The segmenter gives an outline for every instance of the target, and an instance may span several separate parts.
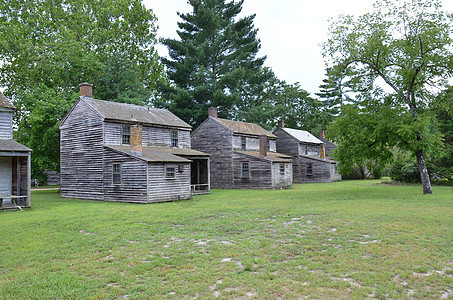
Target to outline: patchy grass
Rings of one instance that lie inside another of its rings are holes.
[[[57,191],[36,191],[32,193],[32,209],[21,212],[0,212],[0,226],[3,232],[0,238],[0,298],[77,298],[100,299],[125,298],[133,299],[160,298],[298,298],[307,296],[313,298],[453,298],[453,189],[449,187],[433,187],[434,195],[422,195],[421,186],[393,186],[377,185],[378,181],[344,181],[335,183],[294,185],[292,189],[275,191],[214,190],[211,195],[195,197],[188,201],[148,205],[99,202],[60,198]]]

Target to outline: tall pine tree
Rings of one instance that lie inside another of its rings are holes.
[[[255,15],[237,18],[242,9],[243,1],[208,0],[188,0],[193,9],[191,13],[184,14],[178,13],[182,21],[177,23],[180,29],[178,33],[180,39],[167,39],[163,41],[169,50],[170,59],[163,58],[163,62],[167,67],[168,78],[174,83],[171,87],[165,86],[162,89],[163,96],[168,100],[167,106],[175,113],[193,126],[198,126],[206,117],[208,107],[216,105],[219,109],[219,115],[223,117],[234,118],[237,110],[242,108],[242,103],[249,103],[250,90],[268,80],[263,74],[262,67],[265,57],[256,57],[260,47],[260,42],[253,24]]]

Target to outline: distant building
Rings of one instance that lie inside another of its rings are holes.
[[[285,128],[283,121],[279,121],[279,125],[277,129],[274,133],[278,138],[276,142],[276,147],[277,151],[283,153],[292,157],[293,163],[293,179],[295,183],[318,182],[329,182],[341,180],[341,175],[338,173],[337,162],[327,157],[326,152],[325,143],[307,131],[289,128]]]
[[[31,171],[31,149],[13,140],[12,125],[12,115],[15,109],[8,98],[6,98],[0,91],[0,209],[13,208],[17,206],[24,207],[30,207]]]
[[[210,193],[209,174],[209,154],[191,149],[190,131],[192,127],[167,110],[135,105],[92,99],[92,85],[83,83],[80,87],[80,97],[60,124],[61,138],[61,196],[66,197],[84,198],[95,200],[143,203],[159,202],[190,198],[192,194]]]
[[[217,108],[210,108],[208,117],[192,134],[192,148],[211,154],[210,164],[211,186],[215,188],[260,189],[272,189],[285,188],[292,184],[292,157],[276,152],[276,136],[256,124],[222,119],[217,117]]]

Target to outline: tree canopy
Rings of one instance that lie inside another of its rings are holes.
[[[189,0],[188,2],[192,7],[192,12],[184,14],[178,13],[182,21],[177,23],[180,29],[178,33],[180,39],[166,39],[163,43],[168,47],[170,59],[163,58],[163,62],[167,67],[167,74],[173,85],[163,89],[163,95],[169,102],[168,106],[173,112],[192,125],[197,126],[207,117],[207,109],[211,106],[217,106],[219,110],[219,115],[225,117],[233,117],[241,104],[247,102],[251,92],[270,78],[270,73],[263,71],[262,67],[265,57],[257,57],[260,47],[260,43],[253,23],[255,16],[238,17],[242,10],[243,1],[209,0]]]
[[[16,138],[34,150],[32,158],[33,170],[59,169],[59,137],[58,124],[77,98],[78,85],[83,82],[95,83],[94,96],[102,99],[138,103],[147,103],[160,82],[165,82],[165,75],[154,47],[156,43],[156,18],[151,10],[145,8],[140,0],[113,0],[105,1],[83,0],[20,0],[20,1],[0,1],[0,30],[2,37],[0,45],[0,86],[6,87],[5,94],[13,100],[17,110],[15,121],[18,127]]]
[[[374,6],[374,11],[356,18],[346,15],[341,16],[331,23],[328,40],[323,46],[330,77],[340,78],[343,87],[347,87],[353,94],[351,98],[355,106],[343,109],[340,117],[330,128],[332,138],[340,144],[337,155],[345,162],[349,159],[345,152],[347,142],[352,148],[357,135],[361,135],[372,144],[364,143],[362,148],[358,148],[349,157],[364,157],[387,160],[391,157],[388,151],[395,146],[409,151],[416,156],[422,180],[424,193],[431,193],[430,180],[424,157],[439,148],[441,138],[435,120],[428,110],[429,105],[447,84],[453,73],[452,30],[453,15],[441,10],[441,2],[437,0],[409,0],[401,1],[377,0]],[[341,129],[342,124],[355,122],[359,120],[366,121],[366,124],[350,128],[351,132],[347,132]]]

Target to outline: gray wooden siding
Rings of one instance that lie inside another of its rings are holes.
[[[79,101],[65,121],[61,128],[60,140],[61,164],[61,196],[99,200],[103,200],[103,142],[103,120],[94,110],[83,101]]]
[[[0,156],[0,194],[7,194],[11,195],[12,191],[12,158],[10,157]]]
[[[191,195],[190,192],[190,163],[180,163],[176,164],[172,163],[148,163],[148,202],[160,202],[177,200],[182,199],[189,199]],[[166,167],[175,167],[175,179],[166,179],[165,176]],[[183,165],[183,171],[181,174],[178,170],[179,165]]]
[[[233,188],[244,189],[272,189],[273,185],[272,162],[234,152],[233,155],[234,181]],[[241,162],[249,162],[249,176],[245,177],[242,176],[242,169]]]
[[[304,157],[298,157],[299,168],[299,172],[294,174],[294,182],[302,183],[311,182],[331,182],[331,163],[323,161],[312,159]],[[307,163],[311,163],[313,167],[313,175],[307,175],[306,171],[307,171]]]
[[[300,143],[299,146],[299,155],[320,155],[320,147],[321,146],[312,144],[304,143]],[[308,153],[305,152],[306,148],[307,146]]]
[[[192,148],[206,153],[211,154],[210,161],[210,178],[211,188],[233,188],[233,165],[232,158],[233,154],[232,137],[233,137],[232,132],[221,125],[216,121],[210,118],[209,118],[193,133],[191,138],[192,142]]]
[[[278,163],[274,162],[276,163],[272,163],[272,177],[273,179],[272,184],[274,189],[283,188],[285,188],[293,184],[293,175],[292,164],[290,163]],[[280,165],[284,165],[285,169],[285,170],[284,174],[281,174],[280,169]]]
[[[0,111],[0,139],[12,139],[12,113],[10,112]]]
[[[148,146],[152,146],[171,147],[171,128],[166,128],[162,127],[154,126],[143,125],[142,142],[144,147]],[[104,132],[106,145],[121,145],[122,139],[122,123],[110,122],[106,121],[105,124],[105,130]],[[191,144],[190,135],[190,130],[173,129],[178,131],[178,148],[190,148]]]
[[[276,140],[269,140],[270,142],[269,141],[270,145],[269,143],[270,149],[270,151],[274,152],[278,151],[276,149]]]
[[[247,136],[246,139],[246,150],[260,151],[259,150],[259,137],[251,137]],[[234,134],[232,139],[233,143],[233,149],[241,149],[242,146],[241,141],[241,137],[245,137],[244,135],[240,135]],[[274,140],[270,140],[269,138],[269,144],[270,150],[268,151],[276,152],[276,141]]]
[[[338,173],[337,163],[336,165],[336,163],[332,163],[331,166],[331,181],[340,181],[341,179],[341,174]]]
[[[108,201],[148,203],[147,188],[147,162],[137,159],[132,158],[126,155],[113,151],[109,149],[105,149],[104,154],[104,200]],[[113,184],[113,163],[121,163],[121,184]]]
[[[273,134],[277,136],[276,147],[277,152],[288,155],[293,157],[292,170],[293,168],[293,182],[299,182],[298,177],[300,172],[299,159],[298,160],[299,155],[299,151],[298,149],[299,145],[299,141],[284,131],[279,129],[277,129]]]

